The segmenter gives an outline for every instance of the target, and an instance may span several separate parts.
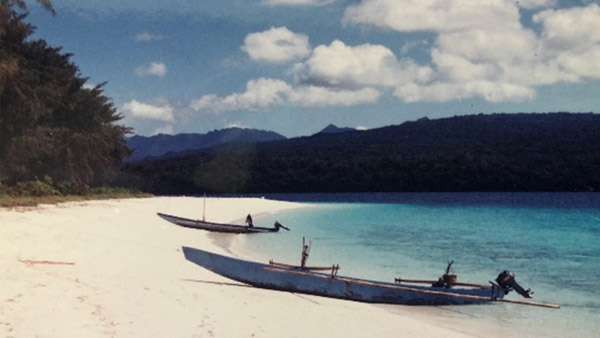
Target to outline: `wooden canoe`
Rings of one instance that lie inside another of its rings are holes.
[[[157,213],[158,216],[172,223],[185,227],[210,231],[228,233],[263,233],[276,232],[283,228],[289,231],[289,229],[276,222],[272,228],[262,227],[257,227],[255,226],[251,227],[243,225],[230,224],[207,222],[206,221],[190,219],[161,213]]]
[[[415,305],[451,305],[483,303],[502,300],[504,293],[501,288],[462,287],[447,288],[418,285],[410,285],[390,283],[338,276],[331,273],[323,273],[295,267],[289,267],[280,264],[272,265],[252,262],[220,255],[202,250],[184,246],[183,251],[186,259],[207,269],[225,277],[260,288],[309,294],[361,302]]]

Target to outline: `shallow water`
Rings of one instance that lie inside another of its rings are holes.
[[[272,198],[309,202],[317,207],[257,216],[255,224],[272,224],[276,219],[293,230],[276,234],[244,236],[244,248],[263,261],[270,259],[299,264],[303,237],[312,243],[309,261],[311,265],[341,264],[340,275],[353,276],[392,282],[395,277],[423,279],[437,279],[444,271],[448,260],[454,260],[453,270],[463,282],[487,283],[505,269],[515,272],[517,281],[525,287],[534,290],[534,301],[561,304],[560,310],[505,304],[489,306],[418,308],[453,329],[472,328],[492,329],[504,335],[519,337],[595,337],[600,330],[600,236],[600,194],[475,194],[343,194],[266,196]],[[390,307],[390,311],[405,311],[405,307]],[[508,299],[521,299],[520,295],[512,293]]]

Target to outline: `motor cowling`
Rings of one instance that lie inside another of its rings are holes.
[[[526,290],[522,287],[516,282],[514,273],[508,270],[504,270],[506,271],[501,272],[496,279],[498,285],[503,288],[505,294],[508,294],[512,290],[514,290],[521,295],[526,298],[532,298],[533,292],[529,289]]]

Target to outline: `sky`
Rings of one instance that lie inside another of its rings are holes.
[[[600,1],[575,0],[205,0],[54,0],[55,17],[32,1],[28,1],[31,14],[25,19],[37,28],[32,38],[40,38],[70,54],[89,87],[104,83],[104,93],[124,117],[119,123],[132,127],[137,135],[200,133],[231,127],[271,130],[288,137],[314,134],[330,123],[342,127],[366,129],[399,124],[424,117],[441,118],[455,115],[528,112],[600,112]]]

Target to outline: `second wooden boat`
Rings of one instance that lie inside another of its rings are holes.
[[[261,288],[309,294],[362,302],[414,305],[444,305],[477,304],[493,302],[505,302],[554,308],[558,308],[558,305],[533,302],[503,299],[506,293],[513,290],[508,284],[501,284],[481,285],[466,283],[456,283],[455,276],[445,274],[434,285],[400,284],[397,278],[396,283],[381,282],[355,278],[338,276],[339,265],[328,267],[309,267],[305,265],[309,247],[304,244],[301,267],[272,262],[265,264],[233,258],[186,246],[182,247],[185,258],[190,261],[206,269],[233,280]],[[329,273],[317,272],[330,269]]]
[[[242,260],[184,246],[183,251],[186,259],[220,275],[247,284],[262,288],[310,294],[363,302],[416,305],[438,305],[482,303],[504,298],[504,291],[500,288],[485,288],[475,287],[446,289],[442,287],[422,286],[418,285],[410,286],[345,277],[300,268],[269,264],[264,264]]]

